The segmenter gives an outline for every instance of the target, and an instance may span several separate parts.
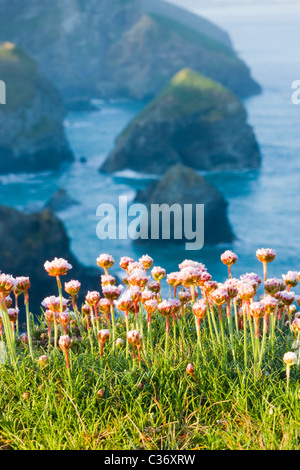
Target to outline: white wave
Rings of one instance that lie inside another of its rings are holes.
[[[148,174],[140,173],[130,169],[123,169],[125,170],[121,170],[114,173],[114,176],[129,179],[160,179],[159,175],[152,174]]]

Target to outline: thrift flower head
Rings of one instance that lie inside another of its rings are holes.
[[[65,291],[72,296],[78,295],[81,285],[81,283],[77,280],[72,280],[66,283],[65,284]]]
[[[296,287],[298,283],[297,272],[293,271],[288,271],[288,273],[284,275],[282,275],[283,280],[285,283],[287,287]]]
[[[46,307],[45,308],[54,312],[56,312],[60,311],[61,305],[60,301],[61,303],[60,297],[52,296],[48,296],[50,297],[46,297],[42,302],[42,306]],[[66,310],[68,302],[68,300],[64,298],[62,298],[62,301],[63,311]]]
[[[160,291],[160,284],[159,282],[155,280],[151,280],[150,282],[149,280],[148,286],[149,290],[155,293],[159,293]]]
[[[134,262],[135,261],[131,258],[126,256],[122,257],[121,258],[119,264],[122,269],[127,270],[129,265],[130,264]]]
[[[199,262],[191,260],[187,260],[187,259],[180,264],[179,265],[179,269],[181,270],[184,268],[188,267],[192,267],[197,268],[203,271],[203,270],[207,270],[206,269],[205,265]]]
[[[148,289],[145,289],[142,293],[141,301],[144,303],[149,300],[158,298],[157,297],[157,295],[153,292]]]
[[[11,292],[13,290],[17,283],[13,276],[2,273],[1,275],[0,273],[0,292],[2,295],[2,297],[7,297]]]
[[[295,300],[295,293],[293,292],[286,291],[282,291],[281,294],[280,298],[284,305],[288,306],[292,305],[292,304]]]
[[[130,263],[129,264],[127,268],[127,273],[129,274],[136,269],[140,269],[145,271],[145,270],[144,266],[142,262],[134,261]]]
[[[264,263],[272,262],[275,258],[276,257],[276,253],[275,250],[268,248],[264,249],[263,247],[262,249],[258,249],[256,252],[256,257],[257,255],[258,260]]]
[[[297,363],[297,355],[293,352],[286,352],[283,357],[283,361],[289,366],[293,365]]]
[[[265,296],[267,297],[262,298],[261,303],[264,305],[265,313],[268,315],[275,312],[277,310],[278,306],[278,300],[270,295]]]
[[[60,337],[58,342],[59,346],[63,352],[68,352],[68,351],[71,347],[71,341],[69,336],[68,335],[64,335]]]
[[[206,271],[202,271],[200,275],[200,277],[197,282],[198,285],[200,286],[204,286],[205,282],[211,281],[212,278],[211,274]]]
[[[128,332],[127,337],[128,343],[132,346],[140,348],[142,345],[142,337],[137,330],[132,330]]]
[[[110,284],[110,285],[114,285],[116,284],[116,280],[114,276],[110,275],[101,275],[101,284],[102,286]]]
[[[241,299],[241,300],[248,301],[252,299],[255,295],[257,290],[253,284],[253,283],[247,280],[240,280],[237,285],[238,293]]]
[[[97,258],[97,262],[98,266],[104,269],[105,269],[112,267],[114,264],[114,259],[111,255],[107,254],[102,254]]]
[[[262,302],[254,302],[250,304],[250,314],[255,318],[262,318],[264,315],[265,314],[264,305]]]
[[[65,275],[67,274],[68,270],[72,269],[72,265],[68,263],[65,259],[61,258],[56,258],[56,256],[52,262],[47,261],[45,262],[44,267],[50,276],[56,276]]]
[[[181,291],[178,293],[178,297],[181,303],[184,304],[188,303],[192,298],[191,292],[188,290],[184,290],[186,291]]]
[[[189,363],[186,368],[186,371],[189,375],[194,376],[195,372],[193,364]]]
[[[177,299],[171,299],[169,300],[165,300],[158,304],[157,308],[160,314],[164,316],[164,317],[168,317],[173,314],[177,313],[181,307],[181,302]]]
[[[41,367],[45,367],[49,363],[47,355],[43,355],[39,356],[39,357],[38,361]]]
[[[172,272],[172,273],[167,274],[167,282],[170,286],[175,287],[179,286],[181,284],[180,273],[176,272]]]
[[[256,288],[261,284],[262,280],[256,273],[248,273],[241,275],[240,278],[242,280],[248,281],[252,283]]]
[[[207,312],[207,308],[206,301],[203,299],[198,300],[193,306],[193,312],[195,316],[201,319],[202,319],[206,316]]]
[[[66,311],[61,313],[58,316],[58,320],[61,325],[65,326],[69,325],[69,324],[71,320],[70,312]]]
[[[5,305],[7,309],[11,307],[12,303],[13,302],[11,297],[10,296],[6,296],[8,297],[5,297],[4,302],[5,300]]]
[[[182,285],[186,287],[193,285],[198,283],[201,279],[202,270],[196,267],[185,267],[180,270],[179,276],[182,284]]]
[[[133,306],[132,298],[131,297],[129,292],[127,291],[117,300],[115,302],[116,308],[121,311],[128,311],[132,310]]]
[[[210,280],[205,282],[203,288],[204,286],[205,291],[209,294],[210,294],[215,290],[218,288],[218,283],[215,281]]]
[[[148,255],[143,255],[139,260],[143,265],[146,270],[151,268],[153,264],[153,259]]]
[[[233,278],[231,279],[227,279],[224,283],[224,289],[226,289],[228,294],[231,299],[236,297],[238,294],[238,287],[237,289],[238,280]]]
[[[213,291],[211,295],[212,300],[219,306],[223,305],[228,299],[229,297],[227,290],[223,288],[219,287],[219,288]]]
[[[148,282],[148,277],[144,269],[134,269],[128,276],[128,283],[131,285],[135,285],[141,287],[141,288],[146,286]]]
[[[292,321],[291,328],[294,333],[299,333],[300,329],[300,318],[296,318]]]
[[[93,307],[95,307],[97,306],[99,302],[101,297],[99,292],[97,291],[88,291],[88,292],[85,299],[87,304]]]
[[[109,341],[110,337],[110,331],[107,329],[103,329],[99,331],[98,330],[97,337],[99,342],[103,343],[107,343]]]
[[[149,299],[151,300],[147,300],[144,304],[144,307],[146,311],[148,314],[152,314],[156,312],[158,308],[158,301],[155,299]]]
[[[10,307],[7,311],[9,319],[11,323],[15,323],[18,319],[19,309],[11,308]]]
[[[14,289],[15,293],[17,294],[22,293],[26,293],[29,289],[31,285],[29,277],[17,277],[15,278],[16,282],[16,285]]]
[[[117,286],[113,285],[105,285],[104,287],[103,285],[102,291],[104,296],[111,301],[116,300],[121,294],[123,287],[122,285]]]
[[[267,279],[264,285],[265,289],[265,291],[269,294],[273,296],[279,291],[282,284],[282,280],[277,278],[270,278],[272,279]]]
[[[230,266],[237,262],[238,258],[238,256],[233,252],[229,250],[226,250],[221,256],[221,260],[225,265]]]
[[[108,299],[104,298],[101,298],[97,306],[98,306],[98,308],[101,313],[108,314],[110,311],[111,303]]]
[[[166,275],[166,270],[164,268],[157,266],[151,270],[151,273],[154,280],[159,281],[163,279]]]

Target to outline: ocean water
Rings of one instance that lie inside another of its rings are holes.
[[[98,110],[91,112],[70,112],[65,118],[65,130],[76,159],[75,163],[56,172],[0,176],[0,203],[28,211],[40,209],[58,188],[65,188],[80,204],[60,213],[70,238],[73,252],[82,263],[95,267],[98,254],[107,252],[113,255],[117,266],[120,257],[126,255],[137,259],[143,252],[153,256],[156,265],[162,265],[169,272],[176,270],[183,259],[194,259],[205,263],[215,280],[222,281],[226,275],[226,268],[220,261],[220,255],[226,249],[233,249],[239,256],[238,262],[233,268],[233,276],[254,271],[262,275],[262,266],[255,257],[256,248],[269,247],[276,249],[277,257],[269,269],[270,276],[279,276],[291,269],[300,271],[300,201],[299,180],[300,158],[300,107],[292,104],[292,82],[300,78],[299,48],[300,42],[300,32],[299,25],[300,5],[251,5],[198,9],[196,0],[192,8],[221,26],[229,32],[238,53],[250,67],[253,77],[263,86],[263,93],[245,101],[250,123],[253,127],[262,151],[262,165],[258,170],[206,174],[207,179],[223,193],[228,202],[228,215],[237,239],[233,244],[213,247],[205,246],[200,251],[190,251],[171,245],[160,248],[143,247],[134,245],[131,240],[98,240],[95,229],[100,219],[96,215],[97,207],[104,202],[118,205],[118,196],[127,196],[129,203],[134,197],[137,189],[145,186],[149,181],[149,177],[128,172],[117,175],[103,175],[97,170],[113,146],[117,136],[145,104],[128,101],[108,101],[94,100]],[[87,158],[86,164],[79,163],[82,156]]]

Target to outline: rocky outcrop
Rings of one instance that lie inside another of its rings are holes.
[[[165,174],[160,181],[154,181],[144,190],[139,190],[136,196],[135,202],[144,203],[149,209],[152,204],[166,204],[170,207],[175,204],[179,204],[184,214],[184,204],[193,205],[193,216],[189,223],[193,228],[197,227],[195,205],[198,204],[204,204],[204,243],[208,245],[212,245],[220,243],[229,243],[233,241],[235,237],[227,217],[227,203],[214,186],[207,182],[204,178],[188,167],[179,164],[171,167]],[[180,240],[174,240],[174,225],[171,225],[171,241],[182,244],[188,240],[183,236]],[[170,242],[170,240],[163,240],[161,236],[158,240],[146,240],[146,242],[157,243]],[[148,216],[148,232],[151,233],[151,218]],[[145,240],[138,239],[137,241],[141,243]],[[181,225],[184,226],[184,218]]]
[[[7,43],[0,43],[0,75],[6,86],[6,104],[0,106],[0,173],[17,172],[26,172],[52,169],[56,169],[65,161],[71,161],[73,157],[64,134],[63,123],[65,112],[60,96],[53,84],[40,73],[35,62],[25,53],[13,44]]]
[[[48,209],[37,213],[26,215],[12,208],[0,206],[0,236],[1,240],[0,253],[0,271],[16,276],[30,276],[31,283],[30,296],[30,304],[33,313],[40,315],[40,303],[47,295],[58,295],[55,278],[51,278],[46,272],[43,266],[46,260],[50,261],[56,257],[62,257],[68,260],[73,267],[66,276],[62,276],[62,282],[72,279],[78,279],[82,284],[80,302],[88,290],[99,290],[100,271],[96,268],[89,268],[82,266],[71,252],[69,240],[62,222]]]
[[[50,200],[46,203],[45,208],[47,208],[53,211],[54,212],[58,212],[63,211],[75,205],[77,205],[80,203],[71,197],[64,188],[60,188],[51,196]]]
[[[153,9],[151,0],[146,1],[151,8],[145,9],[143,5],[145,0],[67,0],[60,1],[46,0],[42,2],[37,0],[0,0],[0,40],[8,40],[23,48],[36,60],[41,69],[58,88],[66,101],[71,103],[92,98],[130,97],[136,99],[153,98],[182,67],[190,67],[224,84],[240,96],[247,96],[260,92],[260,87],[253,79],[247,66],[237,56],[233,50],[227,34],[217,26],[188,12],[178,15],[170,4],[166,6],[164,0],[160,2],[163,7]]]
[[[184,69],[176,75],[158,97],[148,104],[144,110],[135,118],[118,138],[114,149],[102,166],[100,171],[109,172],[130,169],[144,173],[161,174],[174,164],[181,163],[199,170],[221,170],[250,168],[257,167],[260,162],[260,155],[258,145],[251,127],[247,123],[247,115],[244,107],[240,100],[231,92],[219,84],[189,69]]]

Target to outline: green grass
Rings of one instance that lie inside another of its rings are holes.
[[[154,14],[149,14],[162,28],[166,35],[169,35],[170,33],[174,33],[180,36],[189,42],[202,47],[210,51],[219,53],[223,54],[232,60],[237,60],[237,59],[234,53],[230,48],[219,42],[203,34],[196,30],[174,20],[160,15]]]
[[[155,114],[158,110],[160,119],[174,120],[188,116],[194,113],[201,113],[205,114],[205,119],[212,122],[222,119],[227,109],[228,103],[234,103],[239,104],[238,98],[229,90],[220,84],[209,78],[189,68],[186,68],[181,70],[173,77],[162,91],[151,101],[146,106],[130,124],[125,129],[121,135],[126,136],[134,126],[152,113],[155,119]]]
[[[277,326],[274,355],[267,346],[260,374],[255,378],[252,365],[251,341],[248,335],[248,368],[244,368],[243,331],[234,331],[235,363],[233,359],[228,329],[225,322],[225,349],[210,335],[207,318],[202,322],[201,333],[202,355],[197,343],[193,313],[188,308],[187,315],[180,321],[185,333],[180,338],[180,330],[176,324],[176,336],[171,322],[168,354],[165,358],[165,319],[156,313],[152,322],[153,340],[153,350],[147,344],[146,319],[143,325],[145,338],[141,364],[133,365],[131,347],[126,360],[125,347],[113,353],[110,342],[104,346],[104,355],[100,361],[97,339],[93,338],[93,352],[87,337],[80,341],[75,325],[69,335],[74,337],[70,355],[71,370],[67,371],[63,354],[52,348],[48,351],[43,339],[47,332],[42,321],[36,324],[34,331],[34,361],[32,362],[26,348],[17,345],[18,367],[14,370],[8,363],[0,366],[0,448],[17,450],[98,449],[145,450],[240,449],[246,450],[265,449],[299,449],[298,433],[300,420],[299,399],[299,366],[292,367],[290,384],[287,388],[282,356],[292,345],[287,327],[283,330]],[[41,370],[38,363],[39,355],[47,353],[50,364]],[[116,335],[126,340],[124,322],[121,318]],[[195,370],[195,379],[186,373],[187,363],[193,363]],[[106,392],[103,398],[98,398],[97,392],[100,388]],[[29,398],[23,399],[23,392],[30,392]],[[139,382],[143,384],[142,390],[138,386]]]

